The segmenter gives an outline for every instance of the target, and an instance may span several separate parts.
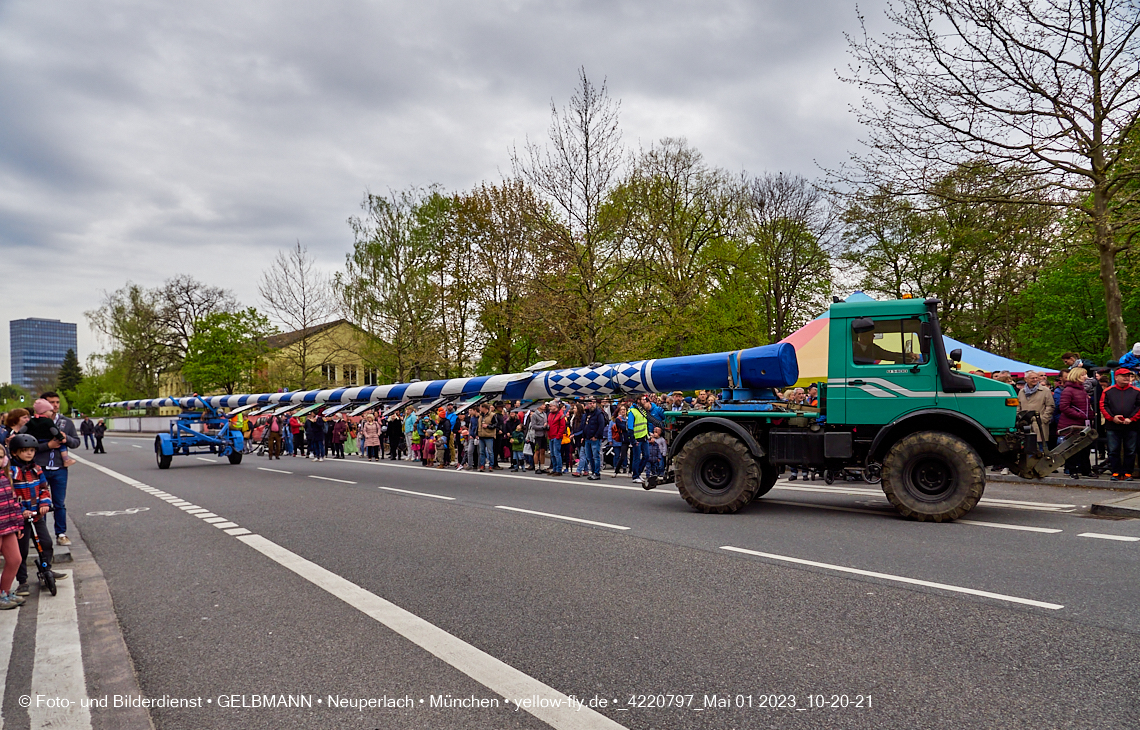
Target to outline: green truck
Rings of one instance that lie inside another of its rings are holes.
[[[1097,432],[1090,426],[1068,435],[1056,449],[1045,451],[1032,430],[1038,414],[1018,411],[1016,394],[1010,385],[956,370],[960,351],[946,352],[938,321],[938,299],[891,300],[832,304],[827,382],[819,384],[818,410],[749,398],[747,392],[725,391],[726,398],[711,410],[676,410],[665,413],[672,432],[666,476],[646,486],[674,480],[682,497],[698,511],[732,513],[770,491],[784,467],[797,466],[834,474],[850,470],[861,472],[870,482],[879,481],[888,500],[904,517],[922,521],[945,521],[965,516],[982,498],[988,466],[1005,467],[1024,478],[1041,478],[1053,472],[1069,457],[1095,442]]]

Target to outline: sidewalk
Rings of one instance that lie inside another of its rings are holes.
[[[1057,472],[1052,476],[1041,479],[1025,479],[1011,474],[1005,475],[987,470],[986,475],[987,482],[999,482],[1029,485],[1046,485],[1060,487],[1070,487],[1089,488],[1129,492],[1140,492],[1140,481],[1130,481],[1111,482],[1108,476],[1096,477],[1082,477],[1075,479],[1066,476],[1061,472]]]

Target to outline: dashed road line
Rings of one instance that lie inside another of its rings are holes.
[[[498,505],[494,508],[533,515],[546,517],[578,523],[620,530],[627,530],[631,529],[630,527],[595,521],[579,518],[518,508],[508,506]]]
[[[958,586],[848,567],[729,546],[721,546],[722,550],[751,555],[769,559],[881,579],[890,581],[922,586],[983,597],[1053,610],[1059,610],[1065,607],[1062,605]]]
[[[142,448],[142,446],[137,444],[131,444],[132,447],[137,448]]]
[[[895,512],[884,510],[875,510],[828,505],[789,501],[777,500],[763,499],[757,504],[776,504],[788,506],[802,507],[855,513],[868,514],[879,516],[896,517],[899,515]]]
[[[381,486],[379,489],[387,491],[411,495],[434,498],[444,500],[453,501],[457,498],[447,496],[425,493],[408,490],[394,488]]]
[[[1078,534],[1078,537],[1084,537],[1125,542],[1136,542],[1140,541],[1140,537],[1095,533],[1088,532]]]
[[[956,519],[956,523],[963,524],[1013,530],[1049,534],[1062,533],[1062,529],[1036,527],[1001,523],[996,523],[966,519]]]
[[[275,469],[264,467],[257,467],[258,470],[276,473],[287,474],[292,474],[294,472]]]
[[[355,481],[346,480],[316,475],[307,475],[311,478],[322,480],[354,485],[358,483]]]

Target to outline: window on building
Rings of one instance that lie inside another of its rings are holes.
[[[358,370],[356,365],[351,364],[341,365],[343,385],[348,386],[354,386],[358,385]]]
[[[326,384],[332,385],[336,383],[337,377],[337,366],[334,364],[324,364],[321,366],[322,376]]]
[[[379,370],[375,368],[369,368],[364,370],[364,385],[371,386],[375,386],[379,384]]]

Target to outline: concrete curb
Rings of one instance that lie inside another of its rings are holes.
[[[1140,518],[1140,494],[1127,496],[1121,499],[1113,500],[1107,502],[1095,503],[1090,507],[1090,512],[1095,515],[1106,516]]]
[[[987,472],[985,481],[1029,485],[1043,485],[1066,488],[1084,488],[1126,492],[1140,492],[1140,482],[1112,482],[1107,478],[1101,479],[1087,478],[1083,477],[1075,480],[1068,478],[1048,477],[1039,480],[1025,479],[1012,475],[1004,475],[991,472]]]
[[[86,680],[89,696],[126,695],[137,697],[142,695],[134,666],[125,643],[111,596],[102,571],[83,541],[77,527],[73,523],[69,532],[74,563],[70,566],[76,589],[76,599]],[[155,730],[148,711],[143,708],[106,708],[92,707],[91,712],[92,730]]]

